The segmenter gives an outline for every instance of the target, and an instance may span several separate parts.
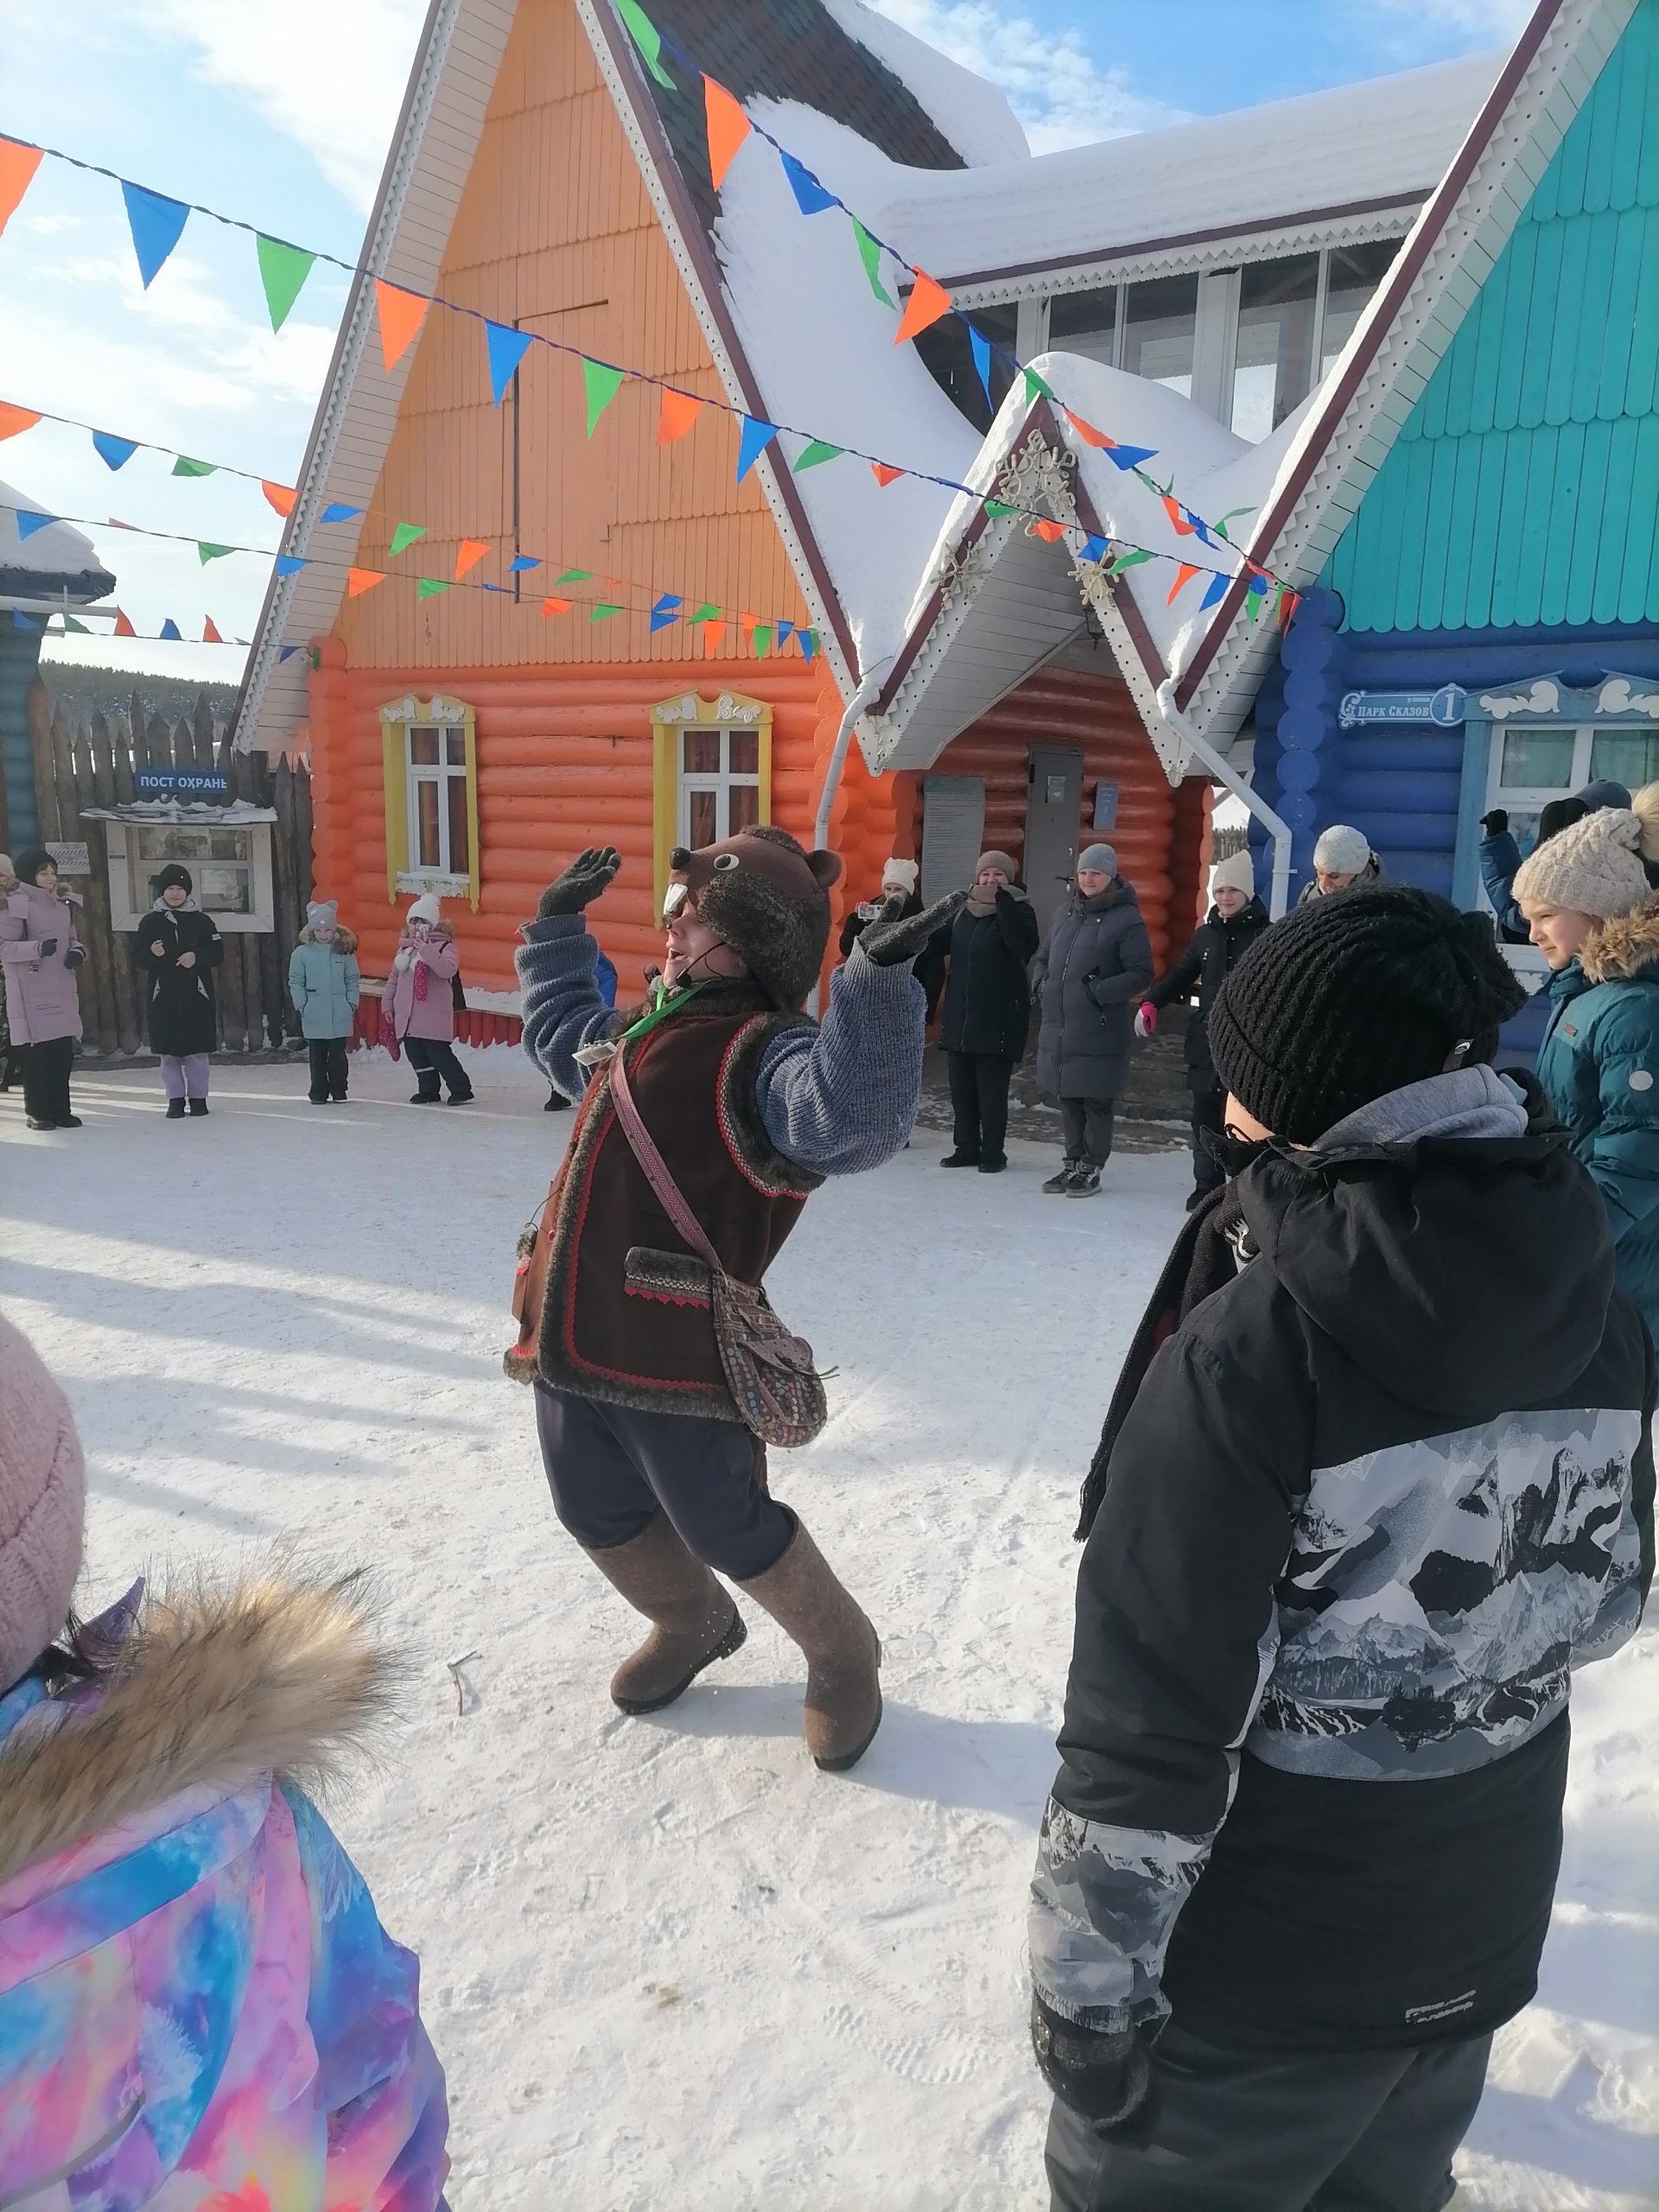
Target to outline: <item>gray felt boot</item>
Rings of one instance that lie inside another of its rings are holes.
[[[794,1535],[781,1558],[769,1569],[739,1586],[778,1622],[804,1652],[809,1663],[803,1728],[808,1746],[819,1768],[837,1772],[852,1767],[867,1750],[879,1727],[883,1710],[879,1680],[880,1642],[871,1623],[830,1569],[807,1531],[798,1521]]]
[[[708,1568],[693,1558],[664,1513],[659,1511],[639,1535],[621,1545],[587,1554],[628,1603],[653,1623],[651,1634],[614,1674],[610,1692],[613,1703],[626,1713],[640,1714],[661,1709],[676,1700],[708,1664],[734,1653],[746,1639],[746,1630],[735,1602]]]

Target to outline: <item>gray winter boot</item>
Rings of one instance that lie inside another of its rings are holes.
[[[658,1511],[642,1534],[623,1544],[587,1554],[628,1603],[653,1623],[651,1634],[615,1673],[609,1689],[613,1703],[626,1713],[640,1714],[661,1709],[676,1700],[709,1663],[734,1654],[746,1640],[746,1630],[736,1604],[708,1568],[693,1558],[664,1513]]]
[[[1075,1179],[1086,1163],[1067,1157],[1056,1175],[1045,1181],[1041,1187],[1044,1194],[1055,1195],[1066,1195],[1071,1192]]]
[[[739,1586],[778,1622],[804,1652],[809,1663],[803,1730],[817,1767],[834,1772],[850,1769],[867,1750],[879,1727],[883,1709],[879,1681],[880,1645],[874,1628],[830,1570],[804,1527],[797,1520],[794,1536],[780,1559],[770,1568]]]

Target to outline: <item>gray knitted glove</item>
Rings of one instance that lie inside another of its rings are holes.
[[[1146,2102],[1152,2082],[1148,2041],[1135,2029],[1118,2033],[1094,2031],[1072,2024],[1052,2012],[1033,1992],[1032,2024],[1033,2047],[1042,2075],[1057,2096],[1105,2134],[1133,2120]]]
[[[880,967],[904,964],[921,952],[937,931],[951,919],[969,897],[967,889],[954,892],[920,913],[901,919],[906,898],[901,893],[884,903],[881,917],[868,925],[857,941],[868,957]]]
[[[621,866],[620,855],[613,846],[584,849],[566,870],[543,891],[537,907],[537,919],[578,913],[607,889]]]

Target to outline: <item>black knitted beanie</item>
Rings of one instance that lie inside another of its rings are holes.
[[[1208,1040],[1214,1065],[1224,1086],[1264,1126],[1291,1142],[1306,1145],[1367,1103],[1441,1071],[1455,1046],[1467,1039],[1469,1062],[1491,1058],[1501,1023],[1524,1002],[1525,994],[1497,950],[1490,918],[1462,912],[1435,895],[1407,886],[1384,886],[1300,906],[1256,940],[1228,977],[1209,1012]]]

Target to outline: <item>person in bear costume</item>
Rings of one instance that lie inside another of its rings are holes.
[[[653,1625],[610,1686],[619,1708],[637,1714],[671,1704],[706,1666],[739,1649],[747,1630],[722,1573],[776,1619],[807,1656],[804,1736],[819,1767],[841,1771],[861,1758],[880,1726],[879,1643],[874,1626],[836,1579],[797,1515],[770,1494],[764,1446],[741,1421],[722,1369],[712,1319],[708,1268],[668,1220],[617,1118],[609,1064],[620,1053],[639,1118],[730,1277],[759,1284],[813,1192],[829,1177],[878,1167],[905,1145],[919,1098],[926,996],[909,964],[961,898],[909,918],[895,897],[835,975],[821,1024],[801,1010],[823,963],[840,859],[763,825],[694,852],[675,849],[664,906],[666,963],[646,1005],[615,1013],[603,1002],[583,909],[607,889],[622,863],[613,848],[585,851],[545,892],[518,954],[525,1051],[580,1109],[544,1219],[545,1274],[528,1303],[507,1371],[533,1384],[543,1464],[558,1517],[620,1594]]]

